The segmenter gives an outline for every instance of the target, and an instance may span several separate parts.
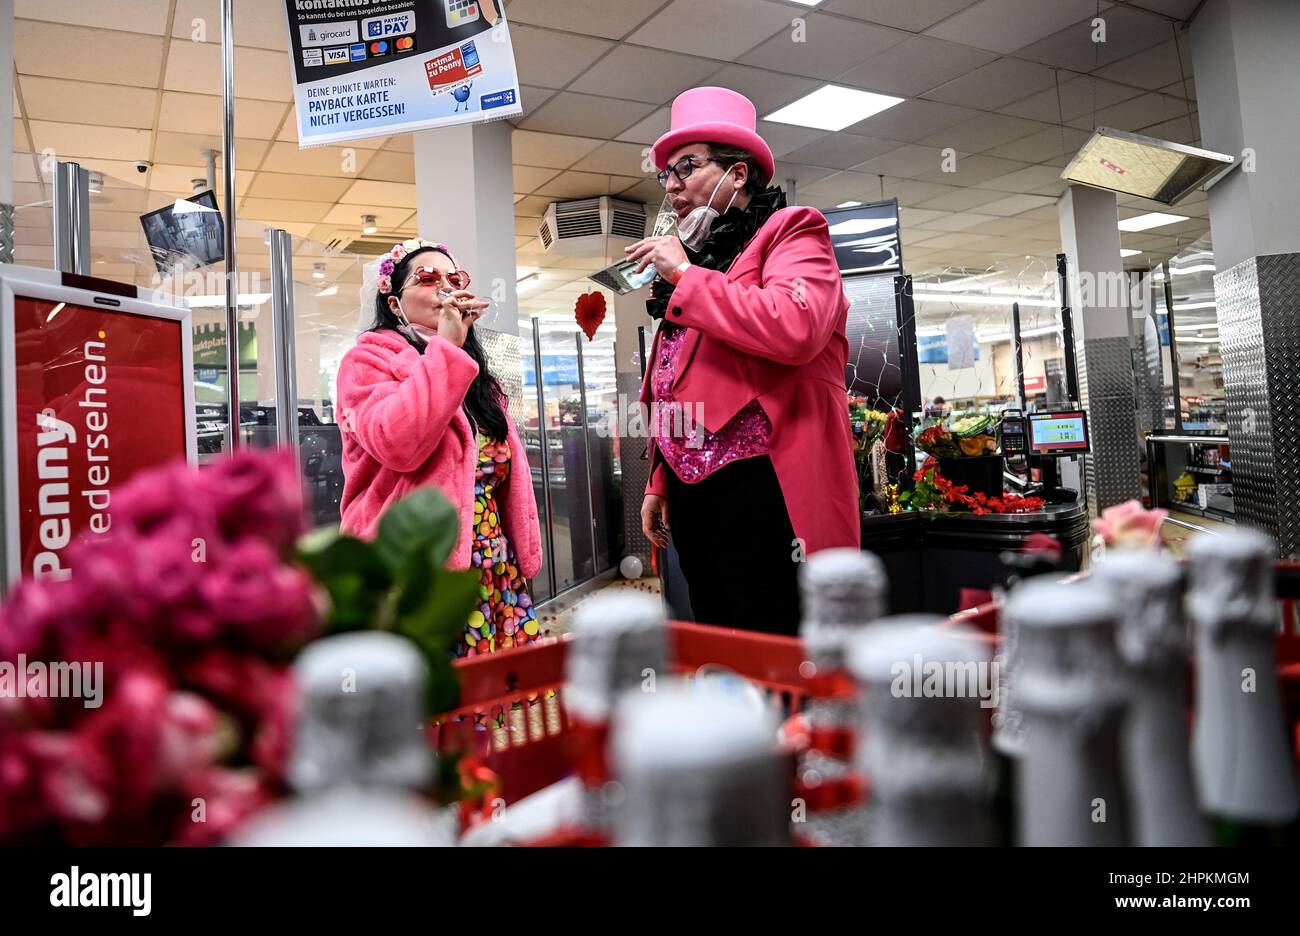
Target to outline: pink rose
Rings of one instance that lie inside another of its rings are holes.
[[[1147,510],[1136,499],[1104,509],[1100,518],[1092,520],[1092,527],[1107,545],[1122,548],[1159,548],[1161,541],[1160,526],[1169,513],[1163,509]]]
[[[217,461],[198,474],[201,495],[213,505],[219,527],[227,541],[238,541],[250,536],[259,539],[273,546],[278,557],[286,553],[305,530],[303,485],[293,453],[246,451]]]
[[[181,846],[210,846],[220,844],[227,839],[249,818],[274,800],[274,792],[259,771],[254,769],[234,770],[214,767],[190,776],[187,780],[184,796],[187,808],[176,824],[170,844]],[[196,807],[189,807],[196,799],[201,801],[201,822],[196,815]]]
[[[237,716],[253,736],[249,748],[252,760],[274,778],[281,777],[287,765],[296,708],[296,694],[291,671],[287,666],[274,666],[259,658],[218,649],[209,652],[185,669],[185,680]]]
[[[253,539],[246,539],[232,546],[221,563],[207,570],[198,583],[201,600],[230,635],[260,649],[277,650],[298,644],[315,635],[320,622],[313,580],[300,568],[283,565],[269,545]]]

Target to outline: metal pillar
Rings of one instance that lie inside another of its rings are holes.
[[[226,335],[228,376],[227,397],[228,409],[226,435],[227,451],[234,452],[241,445],[240,428],[238,278],[236,250],[235,114],[233,0],[222,0],[221,11],[223,137],[224,215],[224,249],[226,272]]]
[[[53,231],[56,266],[63,272],[89,276],[91,272],[89,205],[89,174],[76,163],[59,161],[56,166],[53,196]]]
[[[273,228],[270,232],[270,265],[272,284],[272,342],[274,353],[276,392],[276,432],[278,445],[289,447],[296,452],[298,448],[298,423],[295,342],[295,329],[292,259],[292,236],[284,230]]]

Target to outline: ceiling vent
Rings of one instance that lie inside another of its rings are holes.
[[[574,256],[605,256],[613,247],[622,245],[611,244],[610,238],[630,244],[646,236],[647,216],[645,204],[626,201],[607,196],[553,203],[547,209],[539,229],[539,236],[542,246],[547,252]]]

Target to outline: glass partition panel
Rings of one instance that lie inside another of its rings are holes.
[[[12,157],[14,174],[13,193],[15,212],[15,237],[14,260],[16,264],[45,269],[56,268],[53,249],[52,176],[41,172],[42,158],[29,152],[15,152]]]
[[[615,325],[608,319],[598,328],[590,342],[584,334],[577,339],[581,348],[587,416],[594,535],[595,539],[595,572],[599,573],[616,565],[621,559],[623,551],[623,500],[618,428],[619,406],[615,357]]]
[[[1169,260],[1170,281],[1172,286],[1174,323],[1173,354],[1178,382],[1183,432],[1227,433],[1226,404],[1214,287],[1215,262],[1210,237],[1206,236],[1178,253]]]
[[[535,603],[553,597],[554,591],[551,586],[552,547],[548,535],[549,507],[542,453],[542,411],[539,399],[539,387],[534,338],[535,327],[532,319],[521,317],[519,324],[521,343],[520,352],[522,368],[522,402],[523,424],[518,427],[530,469],[542,538],[543,565],[531,583],[531,593]]]

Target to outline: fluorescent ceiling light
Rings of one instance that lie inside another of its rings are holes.
[[[858,201],[850,200],[836,205],[835,208],[839,209],[857,207],[864,204]]]
[[[1199,302],[1187,303],[1178,301],[1175,297],[1174,304],[1175,311],[1186,311],[1200,309],[1215,308],[1215,302]]]
[[[1180,268],[1171,265],[1171,275],[1184,275],[1199,272],[1214,272],[1216,267],[1212,264],[1199,264]]]
[[[828,84],[763,118],[770,121],[831,131],[839,131],[902,102],[902,98]]]
[[[517,281],[516,287],[517,295],[523,294],[535,288],[541,284],[539,273],[534,272]]]
[[[790,0],[792,2],[809,7],[814,7],[824,1],[822,0]]]
[[[1187,220],[1187,216],[1157,212],[1152,212],[1131,218],[1119,221],[1118,226],[1119,230],[1127,232],[1138,232]]]
[[[1109,128],[1097,128],[1090,139],[1082,146],[1060,175],[1063,180],[1145,198],[1171,206],[1235,162],[1232,156]]]
[[[1140,250],[1123,248],[1120,251],[1121,258],[1125,258],[1139,255],[1144,252]]]

